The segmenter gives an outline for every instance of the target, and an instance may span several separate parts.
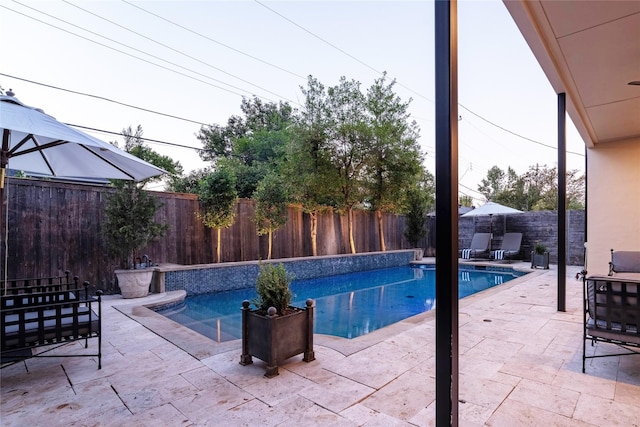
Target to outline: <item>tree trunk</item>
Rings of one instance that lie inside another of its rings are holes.
[[[216,253],[217,263],[220,263],[221,261],[221,228],[218,228],[217,231],[217,240]]]
[[[386,251],[386,248],[384,235],[383,218],[382,211],[378,209],[377,211],[376,209],[376,215],[378,222],[379,240],[380,246],[380,250],[382,251]]]
[[[268,250],[267,259],[269,260],[271,259],[272,251],[272,231],[273,230],[269,229],[268,234]]]
[[[317,211],[313,211],[309,213],[310,217],[310,230],[311,236],[312,254],[313,256],[317,256]]]
[[[355,241],[354,243],[353,232],[353,212],[351,207],[350,207],[347,212],[348,222],[348,226],[349,242],[352,254],[356,254]]]

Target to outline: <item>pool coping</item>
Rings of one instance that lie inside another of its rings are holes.
[[[156,312],[151,308],[177,303],[186,298],[186,291],[180,290],[151,295],[139,301],[113,300],[113,307],[120,312],[189,354],[199,360],[230,351],[241,350],[242,346],[241,339],[223,342],[218,342],[172,320]],[[406,331],[427,320],[432,320],[435,316],[435,309],[415,315],[356,338],[347,338],[315,333],[314,338],[314,344],[330,348],[346,356],[353,354],[369,347],[402,332]],[[536,270],[530,271],[514,265],[513,270],[528,273],[502,284],[494,286],[463,298],[459,300],[459,308],[463,308],[479,299],[483,299],[515,286],[524,281],[545,273],[549,270]],[[417,262],[427,264],[433,264],[433,262]],[[495,264],[485,264],[489,266],[498,266]]]

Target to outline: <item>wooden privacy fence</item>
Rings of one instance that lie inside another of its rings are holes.
[[[118,266],[118,261],[109,258],[101,233],[106,197],[115,190],[105,186],[11,178],[7,184],[8,202],[5,208],[8,227],[6,252],[4,243],[5,233],[2,224],[1,273],[4,278],[5,251],[8,255],[7,274],[8,279],[23,277],[60,275],[66,269],[110,293],[115,289],[113,272]],[[213,263],[215,259],[216,247],[215,231],[204,226],[196,217],[195,213],[198,209],[197,197],[191,194],[155,192],[163,205],[157,214],[157,220],[169,224],[169,229],[164,237],[152,243],[143,251],[153,262],[189,265]],[[256,232],[253,200],[240,199],[236,207],[236,220],[230,228],[222,230],[221,254],[223,262],[255,260],[267,257],[267,236],[258,236]],[[556,212],[545,211],[506,216],[494,216],[493,227],[497,245],[504,232],[523,232],[523,246],[520,258],[528,260],[530,251],[536,240],[548,245],[553,260],[558,258],[554,247],[557,243]],[[283,228],[275,232],[272,258],[283,258],[311,256],[310,217],[299,208],[293,206],[288,209],[288,220]],[[318,215],[318,255],[332,255],[349,253],[346,217],[330,211]],[[367,211],[354,211],[354,235],[356,251],[360,253],[380,250],[375,213]],[[569,263],[580,265],[583,261],[584,211],[569,211]],[[384,214],[385,243],[388,250],[407,249],[411,247],[404,237],[405,218],[399,215]],[[489,217],[460,218],[459,247],[469,243],[474,232],[488,232]],[[425,249],[425,255],[435,256],[436,218],[429,218],[427,224],[429,233],[418,246]]]
[[[103,290],[113,291],[115,286],[113,271],[118,268],[118,261],[109,257],[101,232],[101,223],[105,220],[104,209],[106,199],[114,190],[105,186],[11,178],[8,182],[8,204],[5,211],[8,218],[8,261],[7,268],[8,278],[57,275],[68,269]],[[215,261],[216,247],[215,231],[204,226],[194,214],[198,209],[197,196],[190,194],[157,192],[157,196],[163,204],[157,214],[157,220],[169,224],[169,229],[163,238],[150,244],[143,251],[153,262],[189,265],[211,263]],[[252,200],[240,199],[237,205],[235,222],[230,228],[222,230],[221,256],[223,262],[254,260],[265,258],[267,253],[267,237],[257,235],[254,219],[254,205]],[[288,219],[285,226],[274,233],[272,258],[312,256],[309,220],[309,216],[293,206],[288,209]],[[318,256],[349,253],[346,217],[333,212],[318,214]],[[354,236],[357,253],[380,250],[374,212],[356,211],[354,215]],[[384,214],[387,250],[411,248],[402,235],[405,227],[403,216]],[[2,243],[2,260],[5,260],[5,245]]]

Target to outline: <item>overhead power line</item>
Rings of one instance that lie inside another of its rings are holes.
[[[202,148],[193,147],[181,144],[175,143],[159,140],[141,137],[139,139],[150,142],[156,143],[173,146],[181,148],[191,149],[193,150],[202,151]],[[101,129],[68,123],[65,123],[66,125],[77,128],[109,134],[114,135],[123,136],[122,132],[109,131]]]
[[[271,63],[232,47],[187,27],[170,20],[130,2],[125,0],[121,0],[121,1],[146,13],[154,16],[164,21],[207,40],[217,44],[233,51],[269,66],[275,68],[299,78],[306,80],[306,77]]]
[[[69,89],[59,87],[19,77],[3,73],[0,73],[0,76],[3,76],[26,82],[46,87],[53,89],[102,100],[127,107],[171,118],[205,126],[208,126],[209,124],[202,122],[165,113],[141,107],[136,106],[97,95],[90,94]]]
[[[367,63],[328,41],[287,17],[258,0],[253,0],[258,4],[300,29],[333,48],[378,74],[382,75],[383,73]],[[463,108],[491,125],[496,127],[515,136],[526,140],[545,147],[557,150],[557,147],[552,146],[521,135],[497,124],[474,112],[459,102],[458,104]],[[433,103],[435,101],[404,85],[400,82],[396,80],[397,84],[402,87],[423,98],[428,101]],[[584,154],[571,151],[566,151],[568,153],[584,157]]]
[[[479,118],[489,124],[502,130],[515,136],[520,138],[542,146],[556,150],[558,149],[550,144],[546,144],[524,136],[512,131],[497,124],[493,122],[474,112],[463,105],[458,104],[463,108],[475,116]],[[580,153],[572,151],[567,150],[567,154],[568,153],[584,157],[584,153]]]
[[[243,97],[245,95],[223,87],[205,81],[193,76],[181,72],[134,55],[80,35],[54,25],[10,8],[0,4],[1,7],[20,15],[24,16],[28,18],[77,37],[98,45],[138,60],[155,66],[199,82],[218,89]],[[272,101],[266,98],[260,97],[266,100]],[[251,92],[245,91],[245,92],[249,93]]]
[[[91,34],[132,50],[155,59],[166,63],[194,74],[228,86],[234,89],[242,91],[252,95],[253,93],[237,86],[225,82],[176,63],[162,58],[113,39],[83,27],[64,20],[42,11],[14,0],[11,0],[15,3],[51,18]],[[39,22],[44,23],[53,27],[67,32],[73,35],[98,44],[105,47],[108,47],[119,52],[158,66],[159,65],[130,54],[124,52],[87,38],[45,22],[32,17],[29,17]],[[247,83],[279,97],[286,98],[261,87],[245,81]],[[165,67],[161,68],[170,69]]]
[[[247,84],[293,103],[294,102],[283,96],[235,75],[193,56],[188,54],[181,50],[177,49],[153,39],[122,25],[74,4],[66,0],[62,0],[66,3],[82,11],[105,21],[122,29],[145,39],[163,47],[197,62],[241,81]],[[123,45],[125,46],[138,51],[138,50],[127,45]],[[218,80],[212,79],[221,83],[228,84]],[[162,60],[163,59],[150,55],[155,58]],[[190,71],[196,73],[194,70],[188,69]],[[238,89],[243,90],[234,86],[230,86]],[[104,37],[98,34],[91,32],[94,34]],[[114,41],[112,39],[106,38],[109,40]],[[138,52],[147,53],[142,51]],[[185,68],[178,65],[181,68]]]

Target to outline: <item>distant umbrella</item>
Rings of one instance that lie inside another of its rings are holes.
[[[497,203],[493,202],[487,202],[486,204],[478,208],[472,210],[462,215],[462,217],[485,216],[490,216],[490,238],[491,236],[490,249],[492,245],[493,236],[492,231],[492,225],[493,215],[505,215],[523,213],[522,211]]]

